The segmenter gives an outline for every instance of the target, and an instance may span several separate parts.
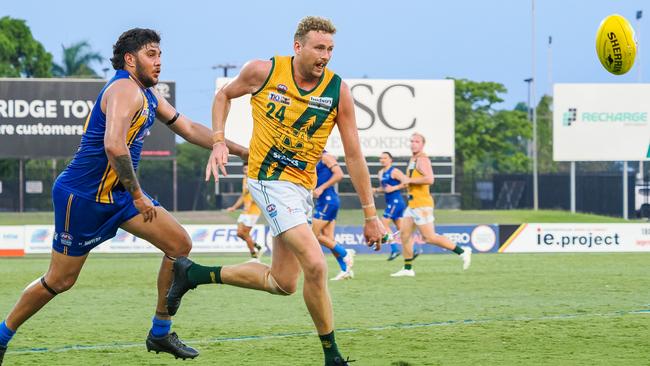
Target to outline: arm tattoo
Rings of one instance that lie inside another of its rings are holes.
[[[122,155],[114,158],[113,164],[113,168],[116,172],[119,179],[121,183],[129,193],[133,194],[135,192],[140,189],[140,186],[135,173],[131,159],[130,155]]]

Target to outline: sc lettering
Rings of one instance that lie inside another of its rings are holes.
[[[367,126],[358,126],[358,130],[366,130],[371,128],[375,123],[377,119],[387,127],[393,130],[399,131],[412,129],[415,125],[417,120],[415,116],[410,123],[404,127],[399,127],[397,121],[389,121],[385,118],[383,105],[386,101],[388,91],[395,88],[404,88],[408,90],[413,98],[415,98],[415,90],[413,86],[402,84],[394,84],[387,87],[379,93],[376,104],[376,109],[377,113],[376,115],[372,107],[361,102],[356,98],[354,98],[355,89],[360,88],[368,90],[372,96],[374,94],[374,90],[372,86],[368,84],[355,84],[350,89],[353,96],[355,106],[362,110],[370,116],[370,124]]]

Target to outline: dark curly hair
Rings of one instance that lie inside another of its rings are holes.
[[[127,53],[134,53],[140,50],[144,46],[151,43],[160,43],[160,34],[156,31],[151,29],[133,28],[121,34],[119,38],[113,47],[113,56],[111,59],[112,65],[115,70],[123,69],[125,64],[124,59],[124,55]]]

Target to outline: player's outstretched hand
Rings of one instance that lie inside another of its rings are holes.
[[[374,215],[374,217],[366,219],[363,230],[365,239],[368,246],[372,247],[375,251],[379,251],[381,249],[381,245],[386,242],[387,232],[385,227],[378,217]]]
[[[206,166],[206,170],[205,181],[209,181],[211,175],[213,176],[216,183],[219,179],[219,169],[223,175],[227,177],[225,166],[228,162],[228,157],[229,151],[227,145],[223,142],[213,144],[213,148]]]
[[[142,214],[144,218],[144,222],[152,222],[157,216],[156,208],[151,200],[146,195],[142,195],[142,196],[138,198],[133,200],[135,206],[138,211]]]

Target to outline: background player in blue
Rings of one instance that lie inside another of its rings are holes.
[[[353,278],[354,274],[352,270],[354,251],[346,249],[336,243],[334,235],[337,214],[340,204],[339,196],[333,186],[343,178],[343,172],[334,156],[324,151],[322,156],[316,167],[317,179],[316,187],[313,191],[313,197],[317,200],[315,206],[312,221],[312,229],[316,237],[320,244],[330,249],[339,264],[341,271],[338,275],[332,278],[332,280],[339,280]]]
[[[381,185],[377,188],[373,188],[374,192],[384,192],[385,196],[386,208],[382,217],[382,221],[388,232],[391,232],[390,223],[393,222],[399,232],[401,229],[401,224],[406,204],[401,194],[400,190],[407,187],[409,178],[402,172],[393,166],[393,156],[388,152],[382,152],[379,160],[383,168],[378,171],[378,179]],[[391,249],[391,253],[388,258],[389,261],[393,260],[400,255],[399,245],[394,241],[390,243]]]
[[[172,265],[175,257],[188,255],[192,244],[189,236],[172,215],[146,194],[139,185],[135,172],[139,163],[143,140],[157,117],[173,131],[188,141],[206,148],[212,149],[211,133],[208,128],[181,115],[153,88],[158,83],[161,67],[160,36],[155,30],[135,28],[123,33],[113,47],[112,63],[117,74],[103,87],[85,124],[80,146],[71,162],[56,180],[52,193],[55,215],[55,230],[50,266],[45,275],[29,284],[14,307],[0,326],[0,357],[5,352],[8,342],[19,327],[57,295],[71,288],[75,283],[91,249],[114,236],[119,227],[148,241],[165,253],[158,275],[158,299],[152,327],[147,337],[146,346],[149,351],[172,353],[176,358],[195,358],[198,352],[182,343],[175,333],[170,333],[171,319],[166,308],[166,293],[172,281]],[[231,153],[247,158],[247,149],[227,141]]]

